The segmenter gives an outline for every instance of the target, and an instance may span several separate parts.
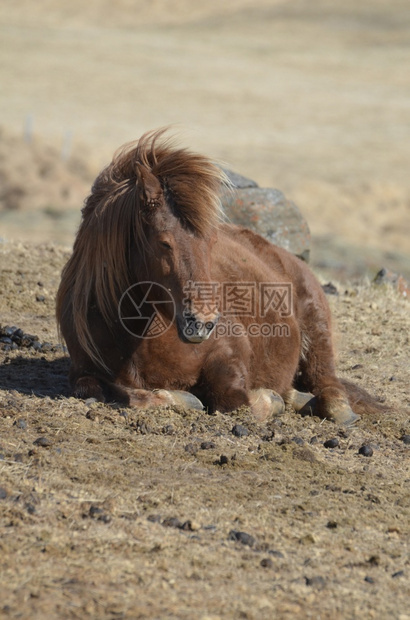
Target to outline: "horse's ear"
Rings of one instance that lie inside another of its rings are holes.
[[[155,209],[160,206],[162,199],[162,190],[161,185],[157,177],[144,166],[140,164],[136,165],[137,182],[141,200],[148,209]]]

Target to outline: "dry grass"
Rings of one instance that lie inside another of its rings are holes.
[[[408,254],[410,188],[408,170],[410,147],[406,136],[410,121],[409,110],[410,14],[407,0],[347,2],[295,0],[291,2],[247,1],[231,3],[153,2],[99,2],[63,4],[44,0],[39,3],[5,1],[0,8],[2,42],[6,51],[0,64],[0,119],[9,129],[20,133],[26,114],[34,114],[34,132],[60,149],[67,129],[73,132],[73,152],[79,152],[95,172],[108,161],[116,147],[152,128],[174,123],[192,133],[182,141],[199,151],[226,161],[230,166],[256,179],[262,185],[277,187],[296,200],[316,236],[331,234],[338,242]],[[66,244],[71,243],[76,223],[68,218]],[[16,225],[6,222],[16,239],[25,222],[21,220]],[[47,227],[41,239],[52,238],[53,228]]]
[[[400,438],[409,432],[408,356],[410,325],[408,303],[390,288],[339,285],[340,296],[329,298],[337,325],[340,375],[356,382],[392,405],[389,413],[366,417],[350,432],[315,418],[301,418],[291,411],[265,425],[256,424],[245,409],[231,416],[165,410],[142,412],[89,405],[69,397],[67,378],[68,360],[58,352],[0,351],[0,617],[27,619],[133,619],[139,618],[216,620],[389,618],[409,620],[409,447]],[[268,186],[279,187],[299,204],[316,236],[325,236],[343,251],[341,262],[346,263],[356,244],[355,265],[362,259],[365,247],[376,251],[375,265],[399,250],[408,256],[409,164],[409,104],[410,21],[408,0],[314,1],[167,2],[160,0],[135,2],[94,0],[85,4],[2,0],[1,7],[0,118],[9,133],[21,134],[25,116],[34,115],[34,133],[60,153],[66,132],[73,132],[73,151],[95,173],[121,143],[140,136],[145,130],[171,123],[188,127],[192,135],[183,142]],[[55,345],[54,296],[68,251],[49,242],[56,239],[70,246],[81,204],[52,223],[39,219],[35,207],[1,220],[1,236],[46,239],[47,245],[0,242],[0,324],[14,324]],[[233,529],[253,536],[253,547],[228,538]],[[249,435],[238,439],[230,431],[236,421],[248,427]],[[362,443],[373,446],[372,458],[357,454]],[[165,524],[169,518],[192,523],[183,529]],[[325,450],[323,441],[337,436],[339,448]],[[29,161],[17,154],[14,168]],[[213,442],[213,449],[200,449],[203,441]],[[46,436],[46,447],[33,443]]]

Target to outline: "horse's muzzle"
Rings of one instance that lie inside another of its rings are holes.
[[[190,313],[186,313],[181,317],[177,317],[178,336],[185,342],[190,343],[200,343],[208,339],[219,319],[219,314],[212,315],[211,317],[202,318]]]

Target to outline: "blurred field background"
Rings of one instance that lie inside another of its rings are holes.
[[[410,3],[406,0],[251,0],[193,2],[189,0],[98,0],[62,2],[55,0],[2,0],[0,4],[0,238],[72,244],[83,200],[96,173],[122,143],[137,138],[147,130],[172,123],[183,144],[223,161],[228,167],[254,179],[262,186],[277,188],[295,201],[308,221],[313,235],[312,265],[340,277],[372,276],[383,265],[410,277]]]

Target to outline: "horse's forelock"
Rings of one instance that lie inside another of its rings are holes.
[[[177,146],[173,138],[164,138],[167,128],[144,134],[138,142],[130,143],[118,150],[113,160],[112,164],[117,176],[119,171],[129,174],[137,167],[141,165],[158,179],[169,201],[171,201],[174,213],[182,222],[199,235],[206,235],[209,230],[217,225],[221,218],[221,206],[220,201],[221,185],[229,186],[230,182],[221,168],[208,158]]]

